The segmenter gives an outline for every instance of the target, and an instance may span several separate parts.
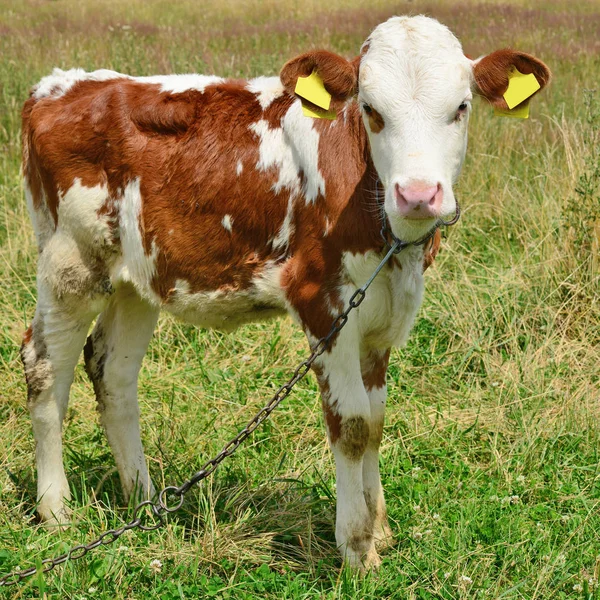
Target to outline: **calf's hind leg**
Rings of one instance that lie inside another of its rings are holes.
[[[81,353],[90,324],[100,308],[103,300],[100,296],[95,299],[78,294],[70,294],[56,286],[47,274],[60,276],[60,265],[70,264],[60,252],[53,252],[53,247],[50,243],[40,261],[41,267],[38,272],[38,300],[33,321],[24,336],[21,353],[27,384],[28,402],[36,445],[37,487],[37,511],[42,520],[50,524],[65,524],[69,518],[68,502],[70,494],[62,459],[62,424],[67,408],[70,389],[74,375],[74,369]],[[52,259],[55,254],[60,260],[55,264]]]
[[[140,497],[149,498],[155,493],[150,480],[140,436],[139,411],[137,396],[137,380],[142,361],[155,327],[159,309],[144,301],[130,284],[123,284],[113,294],[107,307],[99,317],[93,331],[88,338],[84,351],[86,370],[94,386],[101,419],[114,455],[124,493],[127,499],[135,492]]]

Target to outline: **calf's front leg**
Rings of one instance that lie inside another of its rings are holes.
[[[363,474],[364,492],[366,503],[373,521],[373,533],[377,549],[382,550],[393,543],[392,533],[388,523],[386,507],[381,482],[379,468],[379,450],[382,438],[387,394],[386,376],[390,351],[373,349],[361,356],[361,368],[363,382],[369,398],[371,419],[369,433],[369,440],[363,460]]]
[[[329,351],[325,352],[314,364],[321,391],[324,416],[329,440],[335,460],[337,489],[336,530],[336,543],[348,565],[362,570],[375,568],[381,563],[374,544],[374,514],[367,505],[369,494],[364,475],[365,455],[370,443],[372,425],[370,403],[362,378],[356,325],[351,319],[335,341]]]

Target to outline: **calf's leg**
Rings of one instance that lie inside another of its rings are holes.
[[[361,569],[375,568],[381,563],[374,545],[373,529],[374,525],[373,515],[367,503],[369,488],[365,488],[364,463],[371,437],[372,420],[369,399],[362,380],[355,322],[350,320],[329,351],[323,354],[314,365],[321,391],[324,415],[330,444],[335,458],[337,487],[336,540],[344,559],[350,566]]]
[[[362,379],[369,398],[371,422],[369,432],[369,439],[363,460],[363,479],[365,500],[373,522],[373,534],[375,539],[376,547],[380,550],[390,545],[392,541],[392,534],[388,523],[386,507],[381,482],[379,468],[379,449],[382,437],[387,394],[386,375],[389,358],[389,350],[380,351],[372,350],[361,358]]]
[[[75,244],[66,237],[56,233],[40,257],[38,268],[38,300],[33,321],[24,336],[21,351],[28,391],[28,401],[36,447],[37,481],[37,510],[42,520],[50,524],[65,524],[69,518],[68,502],[70,494],[62,459],[62,425],[66,411],[75,367],[82,350],[90,324],[105,302],[106,293],[94,288],[95,276],[82,259]]]
[[[115,291],[107,307],[100,316],[84,348],[86,370],[94,386],[101,420],[114,455],[124,493],[127,499],[137,490],[136,499],[151,497],[155,492],[150,480],[140,436],[137,390],[138,373],[149,342],[154,331],[159,309],[142,300],[131,284],[123,284]]]

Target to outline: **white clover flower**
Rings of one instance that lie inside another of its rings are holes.
[[[444,575],[444,579],[448,579],[451,575],[451,573],[449,572],[445,572]]]
[[[570,517],[569,515],[565,514],[560,516],[562,517],[560,518],[561,522],[565,523],[569,521]]]
[[[413,539],[417,540],[421,540],[423,537],[423,533],[417,531],[413,533]]]
[[[522,484],[525,482],[525,478],[524,475],[520,475],[516,478],[516,482]]]
[[[579,593],[583,591],[583,587],[581,584],[577,583],[578,584],[574,584],[572,589],[573,589],[574,592],[578,592]]]
[[[149,566],[151,571],[156,574],[161,572],[162,568],[163,565],[161,561],[157,559],[155,559],[150,562]]]
[[[435,513],[432,515],[432,519],[435,520],[440,520],[440,516],[439,513]]]
[[[513,504],[518,504],[520,501],[520,497],[517,495],[514,495],[510,496],[510,503]]]
[[[461,575],[460,577],[460,581],[464,583],[469,585],[473,583],[473,580],[469,577],[465,575]]]

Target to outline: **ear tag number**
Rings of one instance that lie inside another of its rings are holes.
[[[332,120],[336,118],[336,111],[330,111],[331,95],[325,88],[322,80],[315,71],[309,77],[299,77],[296,84],[295,93],[303,99],[308,101],[317,107],[322,110],[318,111],[304,102],[302,102],[302,111],[305,116],[315,118],[323,118]]]

